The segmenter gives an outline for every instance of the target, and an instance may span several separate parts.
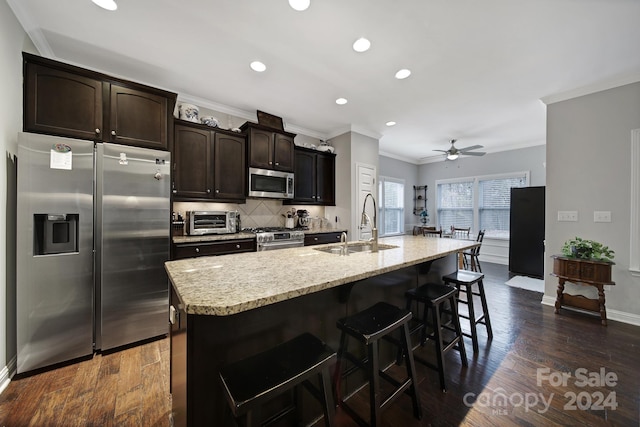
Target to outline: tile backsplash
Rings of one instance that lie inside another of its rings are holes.
[[[284,227],[286,213],[293,209],[306,209],[312,219],[310,223],[310,228],[319,228],[323,225],[321,220],[325,214],[325,208],[321,206],[305,206],[283,205],[281,200],[263,199],[247,199],[245,204],[223,203],[195,202],[174,202],[173,207],[173,211],[184,216],[186,211],[195,210],[207,211],[208,210],[236,210],[240,213],[241,224],[242,228],[267,227]],[[330,222],[328,227],[325,220],[325,228],[329,228],[333,228],[334,224]]]

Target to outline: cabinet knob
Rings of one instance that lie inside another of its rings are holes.
[[[217,189],[216,188],[215,193],[219,193],[220,191],[221,190]]]
[[[274,163],[271,161],[269,161],[269,165],[272,165]]]
[[[177,190],[173,189],[175,190],[172,190],[173,194],[177,194]]]
[[[96,128],[95,131],[96,134],[100,134],[100,129],[98,128]]]
[[[196,253],[199,253],[200,251],[200,249],[196,247],[195,250]]]
[[[279,165],[279,162],[276,162],[275,165]]]
[[[241,247],[240,243],[239,245],[238,243],[236,246],[237,249],[240,249]]]
[[[314,241],[318,241],[318,237],[314,237]]]
[[[116,136],[116,131],[114,130],[112,130],[111,133],[112,136]]]
[[[206,190],[207,193],[211,193],[211,190],[209,189]]]

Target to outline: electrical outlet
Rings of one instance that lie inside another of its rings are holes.
[[[594,222],[611,222],[611,212],[609,211],[594,211]]]
[[[558,221],[561,222],[577,222],[578,220],[578,212],[576,211],[558,211]]]

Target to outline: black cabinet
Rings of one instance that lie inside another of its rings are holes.
[[[335,206],[335,154],[317,151],[300,147],[295,147],[295,165],[294,172],[295,176],[294,191],[294,200],[284,202],[287,204],[302,204],[331,206]]]
[[[24,131],[42,133],[74,138],[108,142],[165,150],[169,149],[170,119],[177,94],[118,79],[88,70],[29,54],[24,53]]]
[[[206,242],[188,243],[184,243],[174,244],[173,253],[173,260],[204,256],[220,255],[256,251],[256,239],[234,239],[232,240],[226,240]]]
[[[243,132],[247,131],[248,137],[248,162],[250,167],[286,171],[290,172],[294,170],[294,142],[295,134],[277,130],[253,123],[247,122],[240,127]]]
[[[509,272],[542,278],[544,274],[544,259],[545,219],[545,187],[538,187],[511,188],[510,199],[510,228],[509,251]]]
[[[246,140],[244,135],[222,130],[214,130],[204,125],[195,124],[176,120],[173,154],[173,189],[174,199],[181,200],[245,201],[246,183],[246,174],[245,152]]]
[[[327,233],[305,234],[304,245],[307,246],[323,244],[332,243],[340,243],[341,239],[342,232],[327,232]]]

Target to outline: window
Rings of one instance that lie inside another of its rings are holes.
[[[437,222],[440,227],[445,229],[454,226],[462,228],[471,227],[472,231],[484,229],[486,232],[485,237],[504,238],[509,238],[510,196],[510,188],[515,187],[524,187],[528,185],[529,172],[517,172],[519,173],[488,176],[461,178],[463,179],[436,181],[437,191]]]
[[[379,182],[379,198],[381,202],[379,209],[379,222],[378,220],[379,234],[382,236],[386,235],[403,234],[404,230],[404,180],[387,177],[380,177]]]

